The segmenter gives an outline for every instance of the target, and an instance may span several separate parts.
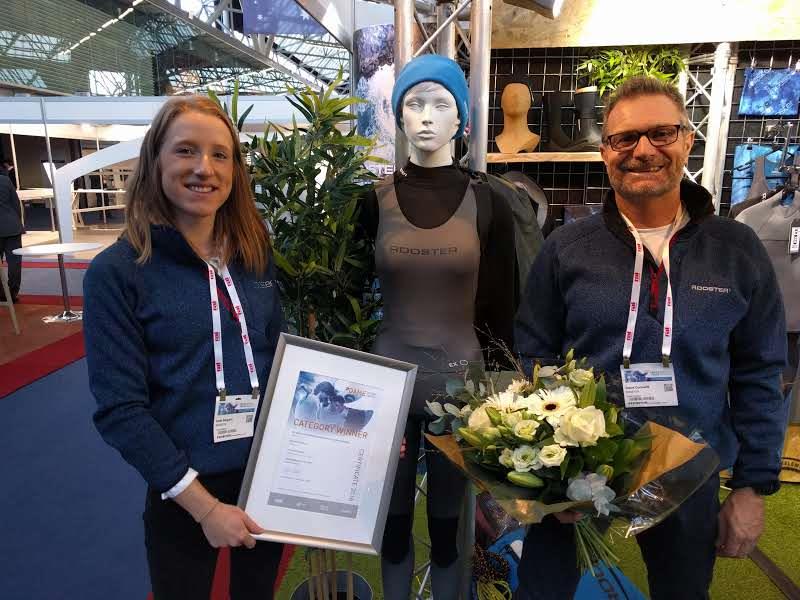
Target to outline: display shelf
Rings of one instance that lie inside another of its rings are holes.
[[[599,152],[535,152],[531,153],[487,153],[487,163],[503,163],[534,162],[538,163],[545,162],[601,162],[602,158]]]

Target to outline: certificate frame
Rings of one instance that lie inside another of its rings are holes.
[[[267,531],[254,538],[297,545],[379,555],[418,365],[283,333],[279,337],[267,386],[265,391],[237,504]],[[335,389],[333,397],[326,392]]]

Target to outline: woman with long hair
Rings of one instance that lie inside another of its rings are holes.
[[[256,209],[236,129],[216,103],[200,95],[169,99],[157,114],[142,143],[139,160],[127,188],[126,228],[120,239],[93,260],[84,279],[84,324],[90,385],[98,406],[93,420],[102,436],[142,475],[148,486],[144,515],[145,546],[155,599],[208,599],[219,547],[231,546],[231,599],[271,598],[282,546],[251,537],[264,530],[235,505],[250,447],[263,384],[267,378],[283,322],[267,230]]]

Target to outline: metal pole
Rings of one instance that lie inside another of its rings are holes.
[[[98,169],[101,194],[100,195],[101,202],[103,219],[104,224],[108,223],[107,222],[107,212],[105,209],[105,198],[103,178],[103,172],[102,168]],[[96,151],[99,152],[100,148],[99,135],[97,127],[95,127]]]
[[[15,172],[16,177],[16,188],[18,192],[21,188],[20,183],[20,173],[18,165],[15,144],[15,138],[13,130],[13,124],[10,124],[10,140],[12,155],[12,160]]]
[[[53,196],[51,201],[56,206],[56,212],[55,223],[57,226],[59,238],[59,243],[63,242],[61,228],[61,220],[57,214],[58,200],[56,192],[55,177],[55,172],[51,146],[47,123],[46,109],[45,105],[44,98],[40,96],[40,108],[45,132],[46,146],[48,155],[50,175],[50,181],[51,183]],[[51,219],[53,219],[53,215],[52,206],[51,207]]]
[[[469,165],[472,170],[482,172],[486,170],[486,152],[488,141],[489,84],[490,64],[492,9],[492,0],[473,0],[471,16],[470,81],[470,106]]]
[[[717,214],[719,212],[728,128],[731,110],[734,76],[735,69],[738,58],[732,51],[732,44],[727,42],[718,43],[715,53],[712,80],[711,99],[709,109],[701,185],[711,193]]]
[[[58,257],[59,268],[62,290],[62,295],[65,311],[62,315],[68,317],[74,316],[71,309],[69,298],[69,294],[65,270],[64,256],[63,253],[58,253],[57,257]]]
[[[453,20],[441,33],[437,41],[437,53],[451,59],[455,59],[456,51],[456,38],[455,23]],[[447,21],[448,17],[453,13],[454,4],[450,2],[442,2],[436,6],[437,29],[442,28]]]
[[[394,23],[395,42],[394,49],[395,77],[397,77],[404,66],[411,60],[413,53],[414,2],[414,0],[398,0],[395,2]],[[395,165],[399,168],[405,165],[409,155],[407,139],[401,130],[397,127],[395,137]]]
[[[468,6],[472,0],[465,0],[453,13],[451,13],[448,17],[413,55],[414,58],[420,55],[427,50],[427,49],[438,37],[444,30],[448,28],[457,17],[459,12]]]

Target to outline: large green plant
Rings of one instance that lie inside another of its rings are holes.
[[[685,67],[682,56],[676,48],[664,47],[629,47],[622,49],[613,49],[601,51],[596,55],[585,60],[578,67],[578,72],[585,75],[589,80],[590,85],[597,85],[600,97],[606,92],[613,90],[628,78],[638,75],[644,75],[654,77],[666,81],[675,82]]]
[[[360,204],[369,183],[377,178],[365,167],[365,162],[379,160],[369,155],[375,141],[357,135],[352,125],[354,120],[350,107],[364,100],[334,96],[334,90],[341,81],[341,75],[325,90],[289,90],[288,100],[306,119],[307,125],[299,126],[295,121],[289,130],[268,124],[263,136],[255,136],[244,147],[249,154],[256,196],[273,230],[273,248],[284,310],[291,331],[299,335],[360,349],[368,349],[377,331],[377,321],[372,317],[378,305],[370,289],[373,278],[373,245],[357,232]]]

